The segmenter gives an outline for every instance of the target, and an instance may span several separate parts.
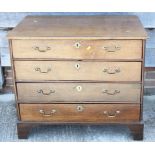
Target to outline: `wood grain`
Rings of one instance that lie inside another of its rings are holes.
[[[8,38],[13,39],[21,39],[26,38],[30,39],[35,37],[36,38],[42,38],[40,39],[47,38],[70,38],[74,37],[76,38],[83,37],[81,38],[95,37],[93,38],[116,39],[129,39],[133,38],[138,39],[145,39],[147,36],[145,31],[137,16],[27,16],[15,29],[8,34]]]
[[[52,17],[48,16],[44,17],[40,16],[36,17],[27,17],[12,31],[7,35],[10,40],[10,47],[12,54],[12,63],[14,71],[14,82],[19,120],[21,124],[18,128],[18,135],[22,137],[26,138],[31,125],[29,123],[37,124],[38,123],[44,124],[65,123],[111,123],[124,124],[128,123],[137,139],[142,139],[143,128],[142,119],[143,103],[144,71],[144,56],[146,33],[137,17],[133,16],[58,16]],[[24,130],[24,125],[27,129]],[[136,124],[137,126],[131,126]]]
[[[104,102],[108,101],[119,102],[119,101],[124,102],[126,101],[131,102],[140,102],[140,94],[141,86],[138,84],[116,84],[118,83],[113,84],[97,83],[85,83],[75,82],[73,83],[17,83],[18,99],[21,102],[37,102],[58,101],[100,101]],[[39,93],[37,92],[41,90],[43,90]],[[103,92],[106,91],[108,92]]]
[[[124,122],[133,121],[138,121],[139,119],[140,106],[137,104],[130,104],[126,105],[122,104],[107,104],[109,105],[105,104],[20,104],[20,110],[21,120],[24,121],[37,121],[66,122],[95,122],[93,123],[102,122],[119,122],[123,121]],[[40,113],[40,110],[44,111],[44,114]],[[83,108],[80,112],[79,107]],[[55,111],[52,115],[51,112],[54,110]]]
[[[13,57],[16,58],[41,58],[70,59],[121,59],[141,59],[142,57],[142,41],[140,40],[95,40],[91,39],[87,40],[77,39],[71,39],[69,40],[13,40],[12,45],[13,43]],[[78,47],[76,46],[78,43]]]
[[[92,62],[71,61],[15,61],[15,68],[16,78],[18,81],[31,80],[35,80],[33,81],[40,80],[46,80],[44,81],[51,80],[87,80],[118,81],[141,81],[141,63],[139,62],[98,62],[90,61]]]

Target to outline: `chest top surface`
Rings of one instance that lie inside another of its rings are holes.
[[[16,26],[13,30],[9,32],[8,37],[10,39],[44,39],[49,39],[56,38],[54,39],[77,38],[81,38],[88,39],[86,38],[107,39],[146,39],[147,36],[145,31],[140,21],[137,16],[27,16],[23,21]]]

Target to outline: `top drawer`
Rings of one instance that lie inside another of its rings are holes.
[[[44,58],[63,59],[141,59],[142,57],[142,41],[140,40],[13,40],[12,43],[13,53],[13,57],[16,58]]]

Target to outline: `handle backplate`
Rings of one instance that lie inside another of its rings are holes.
[[[41,89],[37,91],[39,93],[43,95],[49,95],[56,92],[54,91],[56,90],[51,90],[48,92],[43,92],[45,91]]]
[[[120,68],[113,69],[115,70],[105,68],[103,71],[104,72],[108,74],[113,74],[120,73],[121,72]]]
[[[45,111],[41,109],[40,111],[39,109],[39,113],[44,117],[49,117],[54,116],[52,115],[56,113],[56,109],[53,109],[49,112],[45,112]]]
[[[115,117],[119,114],[120,114],[120,111],[118,110],[113,112],[105,111],[104,110],[104,115],[105,115],[110,118],[114,118]]]
[[[51,68],[47,68],[47,70],[46,71],[42,71],[41,68],[37,67],[36,66],[35,71],[42,73],[47,73],[51,71]]]
[[[115,52],[121,49],[121,47],[116,45],[111,45],[113,46],[105,46],[103,47],[105,51],[110,52]]]
[[[101,92],[106,94],[109,95],[115,95],[119,93],[121,92],[118,90],[116,90],[112,91],[112,92],[106,89],[105,89]]]
[[[33,49],[39,52],[46,52],[52,49],[50,48],[52,47],[48,47],[50,46],[43,47],[36,46],[32,48],[35,48]]]

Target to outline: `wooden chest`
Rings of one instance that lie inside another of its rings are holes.
[[[12,66],[14,73],[14,88],[16,97],[18,116],[18,121],[17,126],[19,138],[27,138],[28,133],[31,128],[36,125],[49,124],[62,124],[66,123],[73,124],[114,124],[127,125],[131,130],[135,139],[143,139],[143,124],[142,120],[143,102],[143,89],[144,57],[145,41],[147,36],[139,20],[136,16],[28,16],[12,31],[8,35],[12,60]]]

